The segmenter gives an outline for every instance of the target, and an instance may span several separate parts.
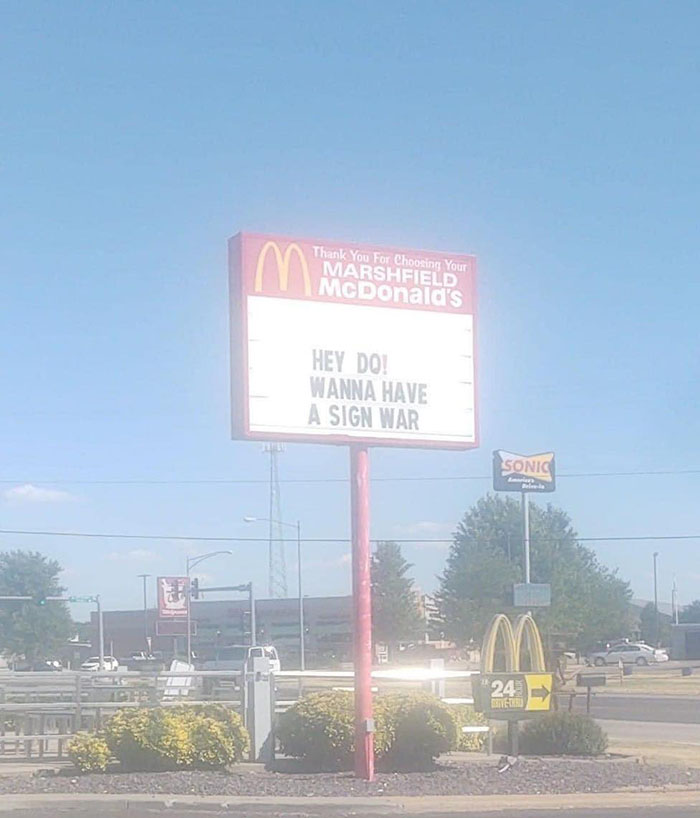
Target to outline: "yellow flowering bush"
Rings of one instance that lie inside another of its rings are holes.
[[[67,752],[69,757],[78,770],[84,773],[97,772],[104,772],[110,759],[111,755],[109,748],[103,737],[82,732],[75,735],[68,744]]]
[[[168,770],[207,767],[222,767],[240,760],[246,755],[249,745],[249,738],[241,719],[235,712],[220,706],[179,706],[170,708],[138,708],[118,711],[107,724],[103,733],[107,744],[124,769],[137,770]]]
[[[457,725],[458,734],[457,741],[457,749],[461,751],[470,752],[470,751],[477,752],[483,750],[487,737],[485,733],[462,733],[462,726],[475,726],[486,725],[487,721],[483,714],[474,711],[473,707],[465,705],[455,705],[452,709]]]

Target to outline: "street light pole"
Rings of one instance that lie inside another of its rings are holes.
[[[297,551],[298,573],[298,593],[299,615],[300,658],[300,669],[303,673],[305,669],[305,632],[303,602],[302,575],[301,544],[301,524],[298,520],[296,525],[297,531]]]
[[[659,552],[653,552],[654,594],[655,627],[655,640],[656,644],[655,647],[658,647],[659,641],[659,619],[658,596],[657,567],[657,559],[659,555]]]
[[[148,616],[147,593],[147,580],[152,575],[148,574],[139,574],[138,576],[143,580],[143,599],[144,631],[144,642],[148,651]]]

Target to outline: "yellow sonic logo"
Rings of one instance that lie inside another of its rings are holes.
[[[264,269],[268,253],[272,253],[277,267],[279,287],[280,291],[286,292],[289,286],[290,264],[294,254],[298,260],[303,279],[304,293],[307,297],[311,295],[311,283],[307,261],[301,248],[296,242],[291,242],[282,253],[278,243],[270,240],[264,244],[258,256],[255,279],[255,291],[260,293],[263,289]]]

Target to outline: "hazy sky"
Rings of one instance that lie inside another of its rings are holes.
[[[464,511],[487,489],[492,448],[529,452],[556,449],[560,473],[697,470],[686,474],[562,478],[553,501],[567,509],[582,537],[700,535],[700,364],[698,360],[700,120],[696,3],[462,2],[203,2],[1,2],[0,7],[0,485],[0,529],[265,537],[265,526],[245,525],[242,516],[267,514],[266,462],[258,444],[230,441],[226,237],[244,229],[475,253],[479,259],[481,449],[467,453],[374,450],[374,477],[476,477],[480,479],[375,483],[373,537],[446,538]],[[179,573],[186,555],[231,546],[237,558],[209,562],[207,572],[266,588],[267,545],[2,535],[0,548],[31,547],[60,558],[71,593],[102,593],[108,606],[140,604],[140,573]],[[347,452],[341,448],[296,445],[281,455],[281,477],[317,481],[282,484],[282,513],[312,537],[348,537]],[[597,542],[601,560],[620,569],[639,596],[651,597],[652,552],[658,549],[662,600],[677,574],[681,602],[700,596],[700,539]],[[350,587],[347,543],[306,545],[307,593],[343,593]],[[404,547],[420,586],[430,591],[445,562],[446,545],[426,542]],[[108,482],[138,481],[254,480],[249,483]]]

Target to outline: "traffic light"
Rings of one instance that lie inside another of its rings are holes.
[[[34,603],[39,606],[45,606],[47,603],[47,598],[45,594],[39,594],[34,596]]]
[[[200,594],[199,583],[199,579],[194,577],[191,581],[191,599],[199,599]]]

